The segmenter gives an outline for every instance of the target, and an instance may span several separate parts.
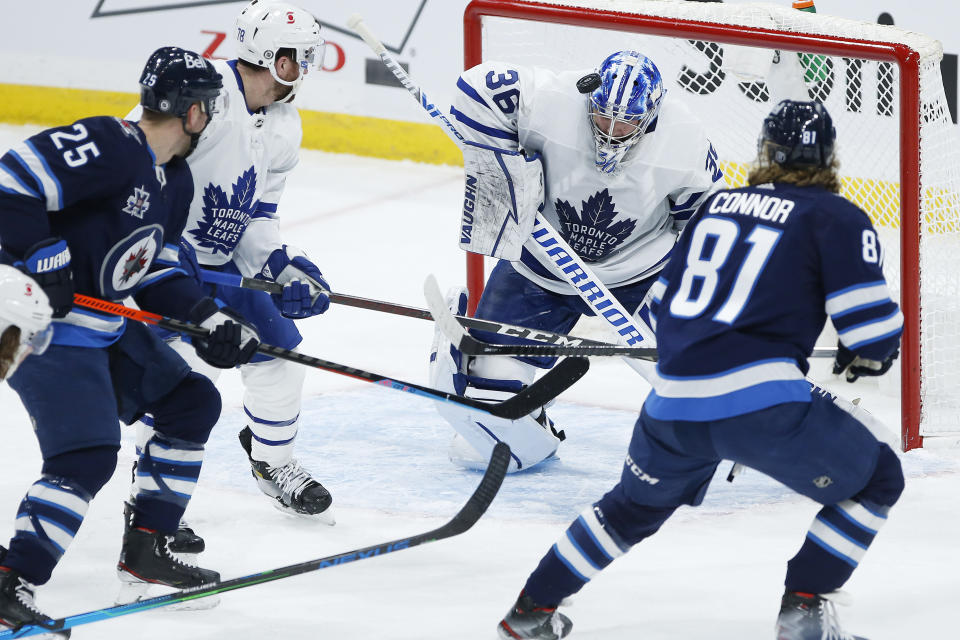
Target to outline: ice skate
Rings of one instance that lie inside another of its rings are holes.
[[[22,578],[16,571],[0,566],[0,630],[7,628],[15,628],[29,624],[47,626],[53,623],[53,619],[40,611],[35,604],[34,595],[34,586]],[[36,636],[38,638],[45,638],[49,640],[57,639],[61,640],[70,637],[71,633],[69,629],[58,632],[53,632]]]
[[[163,585],[181,589],[196,587],[219,582],[220,576],[218,572],[198,567],[185,561],[170,549],[170,537],[159,532],[128,525],[124,534],[122,550],[117,566],[118,577],[122,583],[116,604],[124,604],[147,598],[151,585]],[[178,609],[209,609],[219,604],[219,597],[208,597],[174,605]]]
[[[272,499],[274,507],[283,512],[318,520],[326,524],[333,525],[335,521],[332,509],[332,495],[304,469],[297,460],[293,459],[282,467],[272,467],[265,462],[254,460],[251,456],[252,430],[247,426],[239,434],[239,439],[250,461],[252,474],[263,493]]]
[[[203,538],[194,532],[186,520],[180,519],[177,532],[172,536],[168,536],[169,549],[180,557],[180,559],[189,564],[196,564],[198,560],[198,555],[205,550],[205,542]],[[133,505],[128,500],[124,505],[124,520],[127,525],[132,524],[133,512]],[[2,552],[0,552],[0,561],[2,561]]]
[[[844,594],[837,592],[820,595],[800,592],[786,591],[782,597],[781,608],[776,627],[776,640],[868,640],[864,637],[848,634],[842,630],[834,606],[834,602],[842,602]]]
[[[557,611],[555,607],[540,607],[525,593],[521,592],[520,597],[497,627],[499,637],[509,640],[558,640],[567,636],[573,627],[570,619]]]

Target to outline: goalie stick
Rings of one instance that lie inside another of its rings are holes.
[[[589,360],[569,358],[535,382],[503,402],[493,404],[449,393],[433,388],[394,379],[385,376],[266,344],[260,343],[257,349],[259,353],[399,390],[432,399],[460,404],[500,417],[511,420],[519,419],[556,397],[584,375],[589,367]],[[180,333],[200,338],[206,337],[208,332],[198,326],[149,312],[78,294],[74,294],[74,303],[103,312],[126,317]],[[556,376],[550,375],[559,370]]]
[[[501,345],[484,343],[471,337],[460,350],[469,355],[474,355],[585,356],[619,356],[636,357],[644,359],[655,358],[655,350],[637,347],[627,347],[581,337],[465,316],[453,315],[454,319],[464,327],[544,343],[543,345]],[[329,296],[332,303],[425,320],[435,320],[434,314],[430,310],[384,301],[330,292]],[[273,294],[282,293],[283,286],[276,282],[210,270],[201,269],[199,273],[203,282],[262,291]],[[810,357],[835,358],[836,348],[816,347]],[[457,334],[446,332],[448,338],[455,342]]]
[[[564,345],[532,345],[492,344],[483,342],[469,335],[449,309],[443,297],[435,277],[431,274],[426,279],[424,285],[424,293],[430,312],[441,331],[461,352],[467,355],[491,355],[562,356],[567,355],[590,356],[606,356],[617,355],[656,361],[657,356],[656,349],[633,347],[605,344],[572,346]]]
[[[77,626],[114,618],[256,585],[402,550],[456,536],[470,529],[485,512],[498,492],[506,473],[510,457],[509,445],[498,443],[494,448],[489,464],[477,488],[459,512],[445,524],[428,532],[283,567],[259,572],[209,585],[158,596],[126,604],[103,608],[54,620],[49,625],[26,625],[16,629],[0,631],[0,639],[24,637],[67,630]]]

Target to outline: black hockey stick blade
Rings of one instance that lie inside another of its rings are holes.
[[[541,407],[558,396],[586,374],[589,369],[589,360],[581,357],[570,357],[561,361],[545,374],[512,397],[498,404],[480,403],[483,410],[496,416],[511,420],[517,420]]]
[[[631,347],[601,343],[572,345],[552,344],[495,344],[483,342],[470,335],[449,309],[442,295],[435,277],[431,274],[427,276],[424,285],[424,293],[431,315],[445,336],[462,352],[467,355],[542,356],[552,357],[561,356],[623,356],[654,361],[657,359],[657,349],[651,348]]]
[[[458,535],[470,529],[486,511],[497,494],[505,476],[510,458],[509,446],[501,442],[495,446],[488,466],[477,488],[459,512],[443,525],[431,531],[338,554],[232,579],[209,585],[158,596],[128,604],[113,606],[54,620],[45,625],[26,625],[15,629],[0,631],[0,639],[26,637],[48,633],[64,632],[74,627],[210,596],[348,563],[367,559]]]
[[[395,379],[375,373],[310,356],[264,343],[259,343],[257,352],[296,363],[428,398],[462,405],[511,420],[517,419],[531,412],[563,391],[585,374],[589,366],[587,362],[572,362],[551,372],[506,401],[492,404],[429,387]],[[207,330],[195,325],[150,312],[87,296],[74,294],[74,303],[110,314],[119,315],[195,337],[203,338],[208,335]]]

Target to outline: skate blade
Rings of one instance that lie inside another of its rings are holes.
[[[119,592],[114,604],[118,606],[140,601],[174,591],[175,588],[165,585],[150,583],[130,578],[128,574],[118,573],[121,583]],[[187,611],[212,609],[220,604],[220,596],[209,596],[169,605],[165,608],[172,611]]]
[[[307,514],[299,512],[292,508],[285,505],[277,498],[272,501],[274,508],[283,513],[300,518],[317,522],[330,526],[334,526],[336,522],[333,512],[332,506],[318,514]]]

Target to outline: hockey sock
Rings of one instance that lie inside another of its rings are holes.
[[[134,526],[170,533],[175,532],[194,490],[201,468],[204,449],[202,444],[170,437],[157,433],[145,445],[138,461],[135,480],[136,496],[134,507]]]
[[[271,359],[242,366],[241,372],[244,388],[243,404],[253,436],[251,443],[251,457],[255,460],[264,462],[273,467],[281,467],[289,463],[293,456],[294,443],[298,430],[302,391],[305,374],[305,367],[285,360]]]
[[[876,469],[867,486],[853,498],[822,508],[814,520],[798,553],[789,561],[785,585],[788,590],[821,594],[836,590],[846,582],[858,565],[880,528],[886,521],[890,507],[898,500],[903,488],[903,477],[898,458],[887,445],[881,445]]]
[[[75,483],[65,478],[46,475],[33,484],[20,504],[15,522],[16,532],[3,561],[3,565],[19,572],[25,579],[34,584],[43,584],[47,582],[55,566],[75,536],[82,522],[92,495]]]
[[[594,576],[607,566],[616,558],[624,554],[630,547],[615,538],[615,533],[607,529],[601,510],[595,505],[585,511],[575,520],[541,560],[538,566],[527,580],[524,589],[537,605],[548,607],[556,606],[566,597],[577,592]]]

